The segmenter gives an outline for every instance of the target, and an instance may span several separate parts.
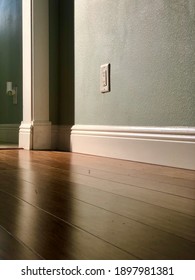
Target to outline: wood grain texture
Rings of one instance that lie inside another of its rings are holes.
[[[12,236],[5,230],[1,227],[0,228],[0,260],[13,260],[17,259],[18,260],[38,260],[42,259],[42,258],[33,252],[23,244],[22,244]]]
[[[105,158],[60,152],[27,151],[19,150],[11,151],[1,150],[0,157],[0,225],[4,230],[4,235],[11,236],[12,241],[7,240],[4,246],[0,243],[0,258],[5,259],[20,259],[20,254],[10,255],[4,253],[13,241],[34,253],[31,258],[39,257],[45,259],[195,259],[195,253],[195,172],[192,171]]]

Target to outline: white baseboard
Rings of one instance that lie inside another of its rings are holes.
[[[20,126],[19,133],[19,147],[22,148],[29,150],[33,149],[34,150],[57,150],[70,151],[70,140],[71,126],[67,125],[53,125],[52,126],[50,122],[39,123],[35,122],[29,123],[24,123],[22,122]]]
[[[58,129],[58,148],[59,150],[70,151],[70,147],[71,131],[71,127],[73,126],[67,125],[60,125]]]
[[[19,128],[19,147],[27,150],[31,150],[32,148],[32,124],[30,123],[24,123],[22,122]]]
[[[32,145],[32,149],[35,150],[51,150],[51,122],[47,121],[41,121],[43,122],[38,121],[34,121],[32,122],[33,128]]]
[[[0,124],[0,142],[6,143],[17,144],[18,144],[19,127],[19,124]]]
[[[40,122],[24,123],[22,122],[19,129],[19,147],[22,148],[29,150],[33,149],[34,150],[50,150],[51,148],[51,123],[49,122]]]
[[[195,127],[131,127],[109,126],[76,125],[72,127],[71,140],[71,151],[73,152],[82,153],[115,158],[149,163],[175,167],[195,170]]]
[[[58,144],[58,125],[52,125],[51,128],[51,150],[57,150]]]

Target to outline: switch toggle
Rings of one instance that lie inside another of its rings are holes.
[[[102,93],[109,92],[110,90],[110,65],[109,63],[107,64],[101,65],[100,70],[100,90]]]
[[[107,85],[107,71],[104,67],[103,71],[102,75],[103,74],[102,80],[103,78],[103,86],[106,87]]]

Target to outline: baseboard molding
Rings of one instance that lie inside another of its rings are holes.
[[[51,122],[47,121],[41,121],[43,122],[37,121],[33,121],[32,124],[33,128],[32,143],[32,149],[35,150],[51,150]]]
[[[53,125],[52,126],[50,122],[37,123],[37,122],[28,123],[24,123],[22,122],[19,128],[19,147],[22,148],[29,150],[33,149],[34,150],[55,150],[70,151],[70,139],[71,127],[73,126],[67,125]]]
[[[32,123],[26,123],[22,122],[19,128],[19,147],[27,150],[31,150],[32,148],[32,140],[33,130]]]
[[[51,136],[52,142],[51,140],[52,146],[52,150],[70,151],[70,143],[71,127],[73,126],[69,125],[52,125],[52,138]]]
[[[52,125],[51,128],[51,149],[53,150],[57,150],[58,144],[58,125]]]
[[[72,127],[71,138],[71,151],[73,152],[82,153],[115,158],[149,163],[175,167],[195,170],[195,127],[133,127],[111,126],[76,125]]]
[[[19,147],[22,148],[29,150],[33,149],[34,150],[51,150],[51,123],[46,121],[44,122],[38,122],[32,121],[34,122],[26,123],[22,122],[20,126],[19,133]]]
[[[0,124],[0,142],[14,144],[18,144],[19,127],[19,124]]]

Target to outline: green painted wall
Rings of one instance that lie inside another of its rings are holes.
[[[195,126],[195,85],[194,81],[195,73],[195,0],[189,0],[121,0],[76,0],[75,6],[75,124],[118,125],[137,126]],[[99,88],[99,72],[100,64],[111,63],[111,93],[101,94]]]
[[[59,1],[57,0],[49,0],[49,92],[50,90],[49,95],[50,96],[49,101],[49,111],[50,121],[54,124],[58,124],[59,120],[59,88],[60,90],[59,83],[59,56],[60,58],[59,49]]]
[[[49,32],[50,40],[50,107],[50,121],[54,124],[70,125],[74,124],[74,1],[70,0],[49,0],[50,8],[50,21],[49,19],[50,27],[50,34]]]
[[[0,0],[0,124],[20,123],[22,119],[22,0]],[[12,98],[6,95],[6,81],[12,81],[14,85],[18,85],[18,104],[13,106]]]
[[[60,56],[59,63],[60,75],[59,77],[60,81],[59,86],[60,86],[59,109],[59,124],[65,124],[70,125],[74,124],[74,1],[70,0],[59,0],[59,9],[60,29],[59,50]]]

